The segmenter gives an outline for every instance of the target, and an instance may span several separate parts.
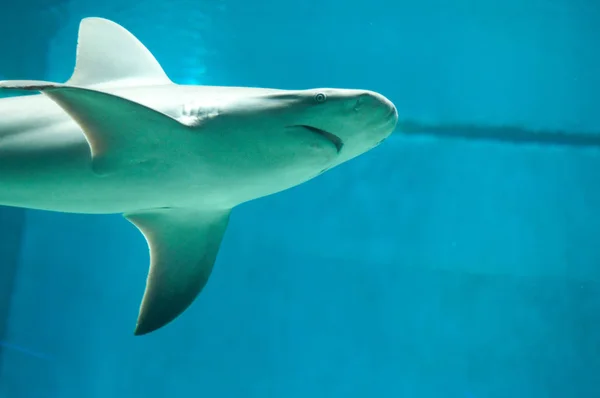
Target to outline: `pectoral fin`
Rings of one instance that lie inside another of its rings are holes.
[[[226,210],[208,212],[191,209],[156,209],[124,214],[125,217],[141,231],[147,240],[150,252],[150,269],[134,335],[142,335],[157,330],[173,320],[189,307],[208,281],[228,222],[230,211]]]
[[[97,174],[105,175],[145,163],[158,163],[176,159],[181,153],[186,152],[189,142],[187,138],[191,128],[167,115],[143,105],[118,96],[96,90],[49,82],[37,81],[2,81],[0,85],[0,89],[40,91],[59,105],[81,128],[91,149],[92,167]],[[166,159],[164,154],[169,154],[170,158]]]

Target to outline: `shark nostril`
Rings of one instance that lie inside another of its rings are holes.
[[[360,111],[361,108],[364,103],[364,101],[363,96],[359,96],[357,99],[353,109],[357,112]]]

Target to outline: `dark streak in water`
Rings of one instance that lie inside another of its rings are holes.
[[[489,126],[465,124],[452,124],[442,125],[424,124],[411,121],[405,121],[398,124],[396,134],[410,136],[425,136],[460,139],[472,141],[491,141],[522,145],[523,144],[532,144],[548,146],[561,146],[585,148],[593,147],[600,148],[600,133],[553,130],[538,130],[512,126]]]

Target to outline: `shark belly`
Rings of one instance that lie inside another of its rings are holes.
[[[0,205],[20,207],[43,210],[79,213],[118,213],[134,209],[154,207],[158,204],[155,187],[157,183],[156,178],[143,180],[144,176],[127,175],[99,176],[93,172],[90,166],[91,159],[89,146],[79,126],[57,106],[46,98],[26,96],[0,100]],[[27,109],[22,106],[27,99]]]
[[[297,169],[272,170],[269,174],[251,168],[251,164],[242,167],[247,172],[243,177],[239,176],[240,166],[233,167],[204,155],[182,165],[158,161],[155,165],[142,165],[107,175],[100,175],[93,171],[90,146],[78,124],[50,100],[41,96],[0,99],[0,205],[61,212],[97,214],[124,213],[141,209],[184,207],[231,208],[241,203],[284,190],[312,178],[316,174]],[[224,144],[218,146],[219,152],[232,150],[235,145]],[[29,99],[26,108],[23,99]]]

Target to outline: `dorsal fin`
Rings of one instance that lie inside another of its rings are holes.
[[[172,83],[150,51],[133,35],[123,27],[107,19],[92,17],[81,20],[79,29],[75,70],[66,84],[80,86],[96,86],[108,87],[146,84],[151,85],[170,84]]]

